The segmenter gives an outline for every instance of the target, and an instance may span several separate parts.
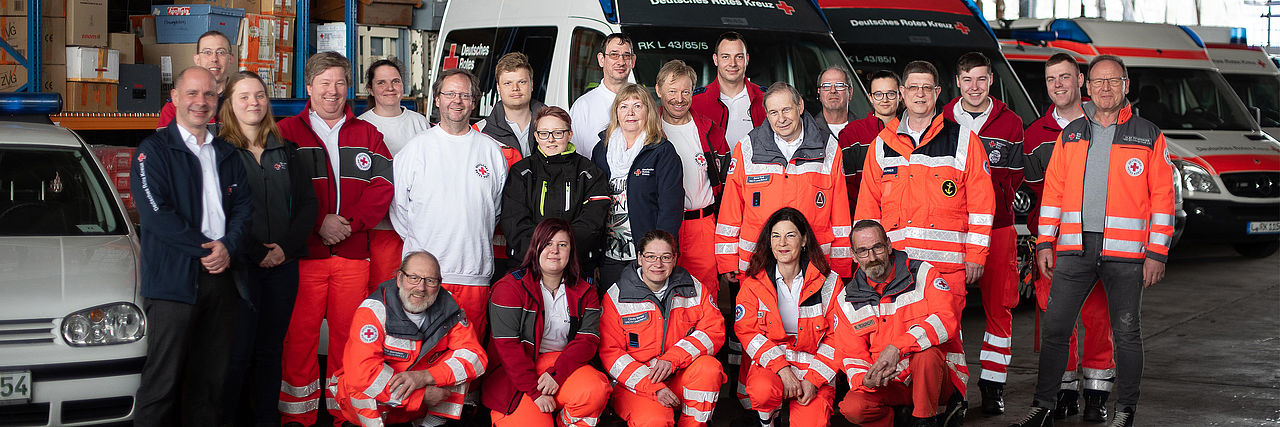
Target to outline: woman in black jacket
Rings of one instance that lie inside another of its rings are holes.
[[[241,71],[230,76],[219,113],[221,125],[219,136],[238,147],[237,154],[244,163],[247,181],[253,201],[253,213],[250,226],[236,270],[238,288],[245,301],[236,309],[240,312],[224,398],[224,423],[233,423],[237,418],[239,400],[247,375],[249,379],[248,400],[255,424],[279,424],[277,405],[281,375],[282,345],[292,312],[298,284],[298,259],[306,255],[306,242],[317,215],[318,205],[307,168],[311,162],[298,159],[297,145],[282,138],[274,122],[264,82],[255,72]]]
[[[551,106],[540,109],[533,119],[533,136],[537,144],[530,155],[511,166],[503,192],[503,203],[499,223],[507,239],[509,256],[516,259],[526,253],[534,229],[544,218],[558,218],[567,221],[571,226],[577,241],[583,273],[592,271],[598,262],[605,219],[609,206],[609,190],[606,175],[588,159],[577,153],[571,142],[572,133],[570,116],[563,108]]]

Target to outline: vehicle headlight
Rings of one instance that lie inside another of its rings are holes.
[[[86,346],[120,344],[139,341],[145,335],[145,318],[140,310],[132,303],[113,303],[79,311],[66,316],[62,323],[62,334],[67,343],[73,346]]]
[[[1178,162],[1182,173],[1182,184],[1189,196],[1197,192],[1208,193],[1221,193],[1211,174],[1201,166],[1185,162]]]

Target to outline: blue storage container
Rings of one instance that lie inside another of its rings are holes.
[[[156,30],[157,42],[166,44],[179,43],[196,43],[200,35],[211,30],[216,30],[226,35],[232,46],[236,45],[239,32],[239,26],[244,13],[244,9],[217,7],[205,4],[193,4],[189,5],[161,5],[152,7],[152,14],[156,16]]]

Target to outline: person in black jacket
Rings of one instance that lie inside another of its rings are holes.
[[[217,100],[214,75],[206,69],[192,66],[179,73],[171,93],[176,109],[176,120],[141,142],[131,165],[131,188],[140,216],[141,267],[140,280],[147,321],[147,358],[143,365],[134,416],[137,426],[217,425],[235,323],[237,290],[229,266],[241,254],[253,207],[243,165],[231,144],[210,134],[204,125],[212,118]]]
[[[610,197],[607,176],[588,159],[577,153],[571,142],[572,132],[570,116],[563,108],[553,106],[540,109],[532,121],[536,145],[530,155],[512,166],[503,190],[503,203],[499,223],[507,239],[508,256],[516,260],[526,252],[534,229],[543,219],[550,217],[562,219],[570,223],[578,244],[582,271],[591,272],[599,261],[601,238],[610,203]]]
[[[280,424],[277,406],[281,369],[282,348],[298,287],[298,259],[307,254],[307,239],[317,215],[317,200],[310,181],[312,161],[299,161],[297,145],[282,138],[274,122],[264,82],[255,72],[241,71],[230,75],[219,113],[222,125],[219,136],[237,147],[236,154],[244,166],[249,189],[253,196],[253,213],[251,225],[240,256],[236,259],[239,291],[244,299],[240,306],[226,389],[224,423],[234,423],[241,403],[240,395],[248,373],[248,408],[256,424]]]
[[[629,84],[619,91],[610,109],[610,122],[593,150],[592,160],[608,175],[612,202],[607,223],[605,253],[600,265],[599,282],[600,289],[608,289],[618,278],[624,268],[636,260],[638,237],[658,228],[678,236],[684,212],[683,172],[679,156],[673,145],[663,136],[656,103],[647,90],[637,84]]]

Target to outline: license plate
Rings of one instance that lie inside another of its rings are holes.
[[[1280,221],[1256,221],[1247,223],[1247,234],[1273,234],[1280,233]]]
[[[32,392],[31,373],[28,369],[27,371],[12,371],[0,372],[0,405],[6,404],[25,403],[31,400]]]

